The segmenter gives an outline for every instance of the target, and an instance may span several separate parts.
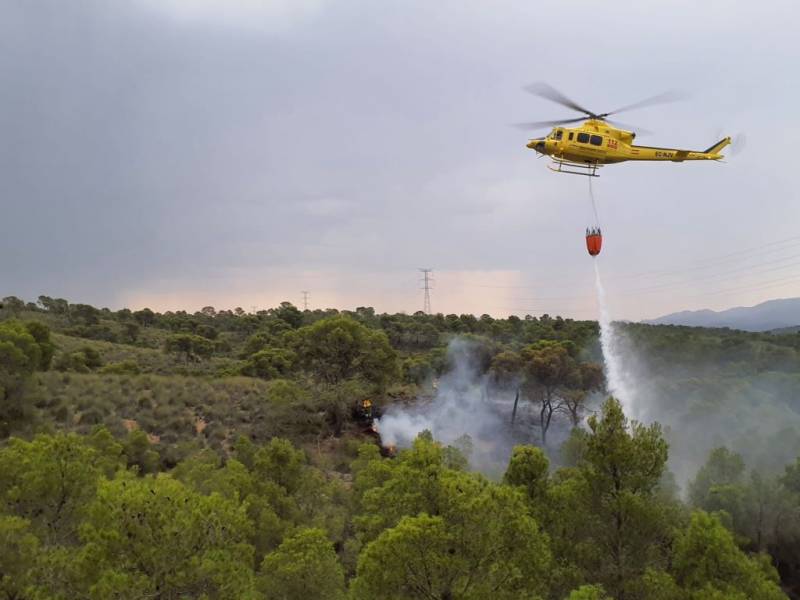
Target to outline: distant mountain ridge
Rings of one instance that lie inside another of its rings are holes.
[[[738,307],[725,310],[719,312],[707,309],[694,311],[683,311],[670,314],[654,319],[642,321],[649,324],[669,324],[702,327],[713,327],[718,328],[725,327],[749,331],[767,331],[794,328],[800,326],[800,298],[770,300],[751,307]]]

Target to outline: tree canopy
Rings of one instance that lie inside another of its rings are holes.
[[[263,311],[206,307],[196,312],[96,308],[42,295],[37,305],[9,295],[0,312],[0,598],[34,600],[57,598],[253,599],[344,598],[603,600],[692,600],[796,597],[800,584],[800,436],[791,417],[800,409],[800,336],[619,324],[649,376],[638,381],[652,407],[672,411],[671,426],[631,421],[616,399],[606,397],[596,323],[543,315],[499,319],[488,315],[379,314],[373,308],[301,310],[287,302]],[[482,437],[419,433],[409,447],[382,447],[380,435],[387,414],[413,415],[446,396],[449,419],[465,406],[482,408],[466,415],[490,432]],[[489,476],[469,470],[480,452],[497,458]],[[683,437],[714,422],[723,425]]]

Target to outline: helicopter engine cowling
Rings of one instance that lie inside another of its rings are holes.
[[[620,141],[627,144],[632,144],[636,136],[637,135],[633,132],[621,130],[617,130],[615,137]]]

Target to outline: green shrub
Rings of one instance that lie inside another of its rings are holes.
[[[259,351],[248,357],[241,369],[241,374],[264,379],[273,379],[287,376],[293,368],[294,363],[296,359],[296,354],[290,350],[279,348],[268,347]]]
[[[130,375],[136,375],[140,373],[139,365],[134,360],[125,360],[119,362],[109,363],[100,369],[100,373],[107,374]]]
[[[84,412],[80,414],[80,425],[95,425],[99,424],[103,422],[103,412],[99,408],[95,407],[90,407]]]
[[[88,346],[84,346],[80,350],[61,354],[57,357],[53,365],[56,371],[71,371],[79,373],[87,373],[102,366],[102,359],[99,353],[95,348]]]
[[[58,355],[53,365],[54,369],[58,371],[70,371],[80,373],[88,373],[89,369],[85,362],[85,356],[80,352],[74,352],[72,353],[63,353]]]
[[[124,444],[124,451],[127,461],[128,467],[135,467],[140,474],[153,473],[157,472],[160,461],[160,454],[152,448],[148,436],[141,430],[135,429],[130,432]]]

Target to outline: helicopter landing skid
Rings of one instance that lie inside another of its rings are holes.
[[[554,158],[552,164],[548,165],[549,169],[554,172],[579,175],[593,177],[599,177],[597,170],[603,166],[597,162],[578,163],[566,161]]]

